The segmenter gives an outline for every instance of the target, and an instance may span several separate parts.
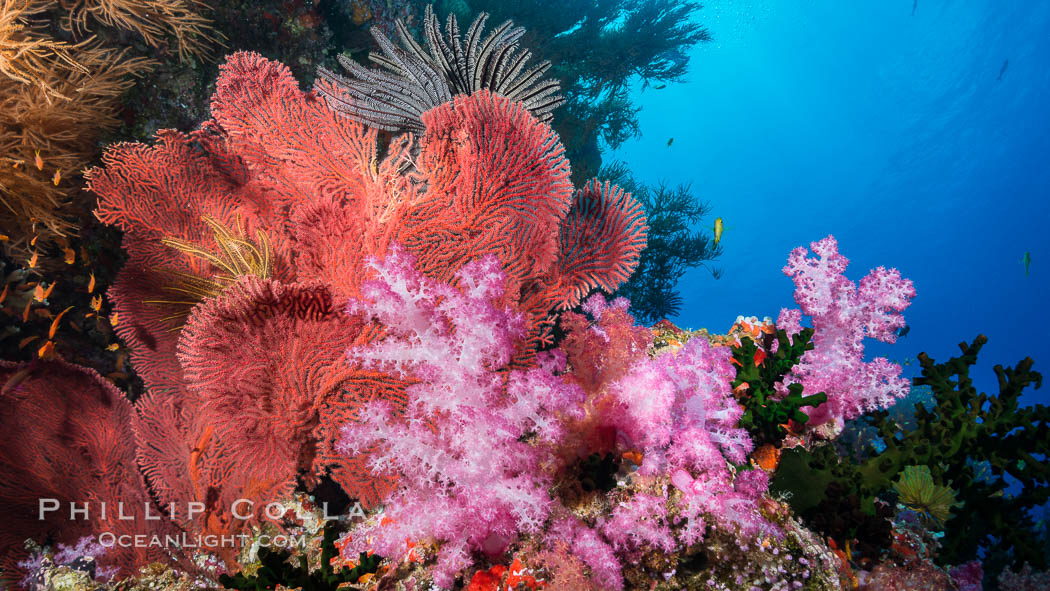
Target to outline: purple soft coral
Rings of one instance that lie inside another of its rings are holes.
[[[810,426],[832,423],[833,431],[837,431],[843,421],[855,417],[864,412],[890,406],[897,399],[906,395],[910,386],[909,381],[900,377],[901,367],[882,358],[864,363],[864,337],[891,343],[896,341],[896,331],[905,325],[902,313],[916,293],[911,281],[902,278],[896,269],[876,268],[861,280],[859,287],[843,275],[849,260],[839,254],[836,239],[829,237],[809,245],[817,258],[810,258],[805,247],[795,248],[783,270],[795,283],[795,299],[802,310],[782,310],[777,324],[792,334],[801,330],[801,313],[813,318],[814,349],[807,352],[785,381],[802,383],[806,392],[826,392],[828,402],[810,410]]]

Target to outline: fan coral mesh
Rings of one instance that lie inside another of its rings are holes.
[[[205,423],[214,426],[214,436],[225,443],[226,457],[244,472],[257,472],[258,483],[271,482],[273,499],[289,496],[301,471],[308,485],[316,484],[315,475],[322,474],[331,463],[346,464],[347,458],[331,454],[331,442],[320,433],[323,422],[333,420],[333,407],[353,407],[381,396],[398,407],[405,401],[401,384],[342,362],[342,352],[350,345],[368,343],[379,331],[341,313],[324,286],[291,285],[245,276],[238,284],[196,308],[181,335],[178,355],[188,386]],[[375,505],[391,487],[378,480],[365,489],[352,480],[338,483],[356,494],[365,505]],[[343,422],[356,419],[352,410],[347,414],[336,414]],[[348,470],[337,472],[337,483]]]
[[[594,178],[577,194],[572,208],[560,231],[560,259],[557,267],[561,283],[574,286],[565,299],[557,303],[560,308],[569,308],[579,302],[590,290],[600,288],[609,293],[615,291],[615,287],[627,281],[638,262],[640,254],[646,245],[647,231],[645,214],[640,204],[620,188],[607,182],[603,185]]]
[[[0,382],[6,385],[0,396],[0,507],[5,525],[0,530],[0,561],[7,577],[17,574],[16,563],[26,555],[24,541],[31,538],[42,544],[48,539],[73,545],[82,537],[108,531],[118,536],[146,533],[145,507],[152,505],[141,475],[135,467],[134,439],[130,428],[134,411],[123,395],[94,371],[61,361],[36,361],[24,365],[0,361]],[[161,557],[155,547],[113,547],[100,561],[102,565],[127,568],[130,573],[136,566]],[[168,532],[163,522],[149,521],[150,533]],[[59,509],[41,513],[44,499],[54,499]],[[71,519],[71,503],[88,511]],[[161,511],[151,506],[150,510],[155,517]],[[102,507],[103,501],[110,506],[107,512]],[[119,519],[120,512],[132,519]]]

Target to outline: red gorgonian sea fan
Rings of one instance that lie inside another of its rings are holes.
[[[0,362],[0,382],[6,385],[0,393],[0,513],[4,525],[0,529],[0,566],[6,579],[22,574],[16,564],[28,554],[23,543],[28,539],[73,545],[82,537],[110,533],[117,536],[147,533],[165,535],[163,522],[145,520],[146,505],[152,504],[135,463],[134,440],[130,429],[134,411],[124,395],[94,371],[58,360],[25,363]],[[116,547],[97,558],[103,566],[127,568],[126,575],[136,566],[162,557],[158,547]],[[162,513],[154,506],[149,509],[154,518]]]
[[[231,54],[217,82],[210,120],[194,133],[160,132],[156,145],[119,144],[106,151],[103,167],[88,171],[89,188],[99,195],[98,218],[124,230],[128,261],[109,294],[120,320],[116,327],[150,393],[137,403],[138,459],[158,497],[166,504],[207,501],[208,512],[184,527],[224,533],[239,525],[224,512],[223,499],[239,497],[262,500],[289,493],[301,478],[308,486],[326,473],[367,506],[380,501],[393,483],[373,481],[359,467],[364,458],[341,458],[331,451],[337,428],[373,398],[399,403],[410,381],[349,366],[342,354],[348,347],[382,337],[384,327],[338,313],[368,277],[366,257],[382,257],[398,242],[418,260],[420,270],[433,279],[454,283],[458,271],[471,260],[493,254],[509,278],[503,304],[524,314],[527,330],[514,357],[527,364],[549,334],[556,310],[573,306],[594,286],[611,290],[628,277],[645,245],[645,218],[636,201],[614,187],[594,183],[574,194],[562,145],[549,126],[536,120],[520,104],[486,91],[459,97],[423,113],[424,134],[397,136],[381,151],[376,131],[337,114],[313,93],[302,92],[286,67],[249,52]],[[222,255],[236,259],[255,236],[265,272],[238,278],[217,261]],[[241,243],[222,239],[214,227],[227,228]],[[190,290],[186,286],[212,285],[212,293]],[[326,86],[327,97],[346,91]]]

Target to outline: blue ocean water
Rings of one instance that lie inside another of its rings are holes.
[[[1030,355],[1050,382],[1050,344],[1046,314],[1050,286],[1050,0],[917,0],[890,0],[867,3],[815,0],[792,1],[709,1],[697,15],[715,39],[693,51],[686,83],[635,91],[644,135],[615,151],[644,182],[692,183],[695,193],[713,206],[713,216],[725,219],[723,278],[715,282],[704,269],[689,272],[680,284],[686,304],[677,324],[726,331],[738,314],[776,317],[781,307],[793,305],[791,281],[780,272],[791,249],[833,233],[850,262],[849,276],[856,281],[874,266],[896,267],[914,281],[918,295],[905,314],[911,333],[892,346],[869,342],[868,352],[902,361],[924,351],[941,361],[958,352],[957,343],[984,333],[989,339],[971,376],[984,391],[998,392],[992,365],[1011,365]],[[1023,402],[1050,402],[1050,384],[1027,393]],[[1031,252],[1030,273],[1026,276],[1022,257]],[[907,376],[919,374],[916,363],[904,368]]]

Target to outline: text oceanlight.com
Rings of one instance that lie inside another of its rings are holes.
[[[257,543],[261,547],[292,547],[305,548],[307,543],[307,536],[283,535],[262,535],[254,537],[247,534],[227,535],[191,535],[184,533],[180,535],[150,535],[146,534],[130,535],[117,535],[110,532],[106,532],[99,535],[98,540],[99,544],[107,548],[115,546],[126,548],[168,547],[193,548],[240,547],[250,542]]]

